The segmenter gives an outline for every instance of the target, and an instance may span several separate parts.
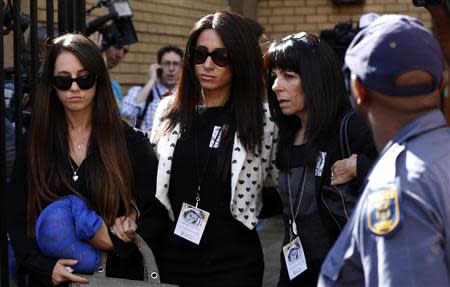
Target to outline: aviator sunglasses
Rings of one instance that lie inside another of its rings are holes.
[[[76,82],[79,88],[83,90],[87,90],[92,88],[95,85],[97,76],[93,75],[85,75],[75,78],[73,78],[65,76],[54,76],[52,79],[52,85],[57,89],[63,91],[69,90],[71,87],[73,82]]]
[[[191,55],[192,61],[193,59],[194,64],[203,64],[209,56],[210,56],[212,60],[217,66],[221,67],[225,67],[229,65],[229,59],[228,54],[226,48],[220,48],[214,49],[211,53],[210,51],[209,53],[207,48],[203,46],[196,46],[193,50]]]

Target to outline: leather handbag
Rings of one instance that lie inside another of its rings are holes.
[[[107,255],[105,251],[102,254],[101,265],[93,275],[80,275],[89,280],[89,283],[83,284],[73,282],[68,285],[70,287],[84,287],[88,286],[93,287],[114,287],[118,286],[129,287],[160,287],[179,286],[177,285],[160,283],[159,275],[153,253],[150,248],[138,234],[135,234],[134,244],[135,243],[143,258],[144,270],[144,281],[133,280],[116,278],[106,277],[106,259]]]
[[[333,220],[337,225],[341,232],[350,215],[357,201],[359,188],[351,182],[335,186],[330,186],[324,185],[321,189],[321,199]],[[347,158],[351,156],[351,152],[348,137],[348,123],[350,118],[354,115],[354,111],[348,111],[343,117],[340,124],[339,138],[340,152],[341,159]]]

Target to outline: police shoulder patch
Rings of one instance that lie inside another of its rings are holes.
[[[367,199],[366,215],[367,225],[368,228],[373,234],[383,236],[390,236],[398,229],[401,219],[399,192],[397,184],[393,184],[376,190],[369,195]]]

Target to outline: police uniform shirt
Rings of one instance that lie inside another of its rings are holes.
[[[433,110],[416,119],[401,130],[387,146],[369,176],[367,185],[355,211],[348,224],[323,263],[318,286],[450,286],[450,178],[450,131],[441,112],[437,110]],[[390,199],[384,200],[385,206],[373,202],[378,195]],[[392,181],[398,185],[392,189]]]

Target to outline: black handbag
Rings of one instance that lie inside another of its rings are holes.
[[[331,217],[341,232],[348,219],[357,201],[359,188],[350,182],[344,184],[335,186],[330,186],[324,185],[321,189],[321,200],[328,211]],[[347,158],[351,156],[351,152],[348,137],[348,123],[350,118],[354,115],[354,111],[349,111],[344,116],[340,124],[339,138],[340,152],[341,159]]]
[[[106,277],[106,252],[102,252],[101,267],[92,275],[81,275],[89,280],[89,283],[83,284],[73,282],[69,283],[68,287],[84,287],[88,286],[95,287],[113,287],[117,286],[126,287],[170,287],[168,286],[176,287],[177,285],[160,283],[159,274],[152,250],[138,234],[135,234],[134,242],[138,248],[143,258],[144,270],[144,281],[115,278]]]

